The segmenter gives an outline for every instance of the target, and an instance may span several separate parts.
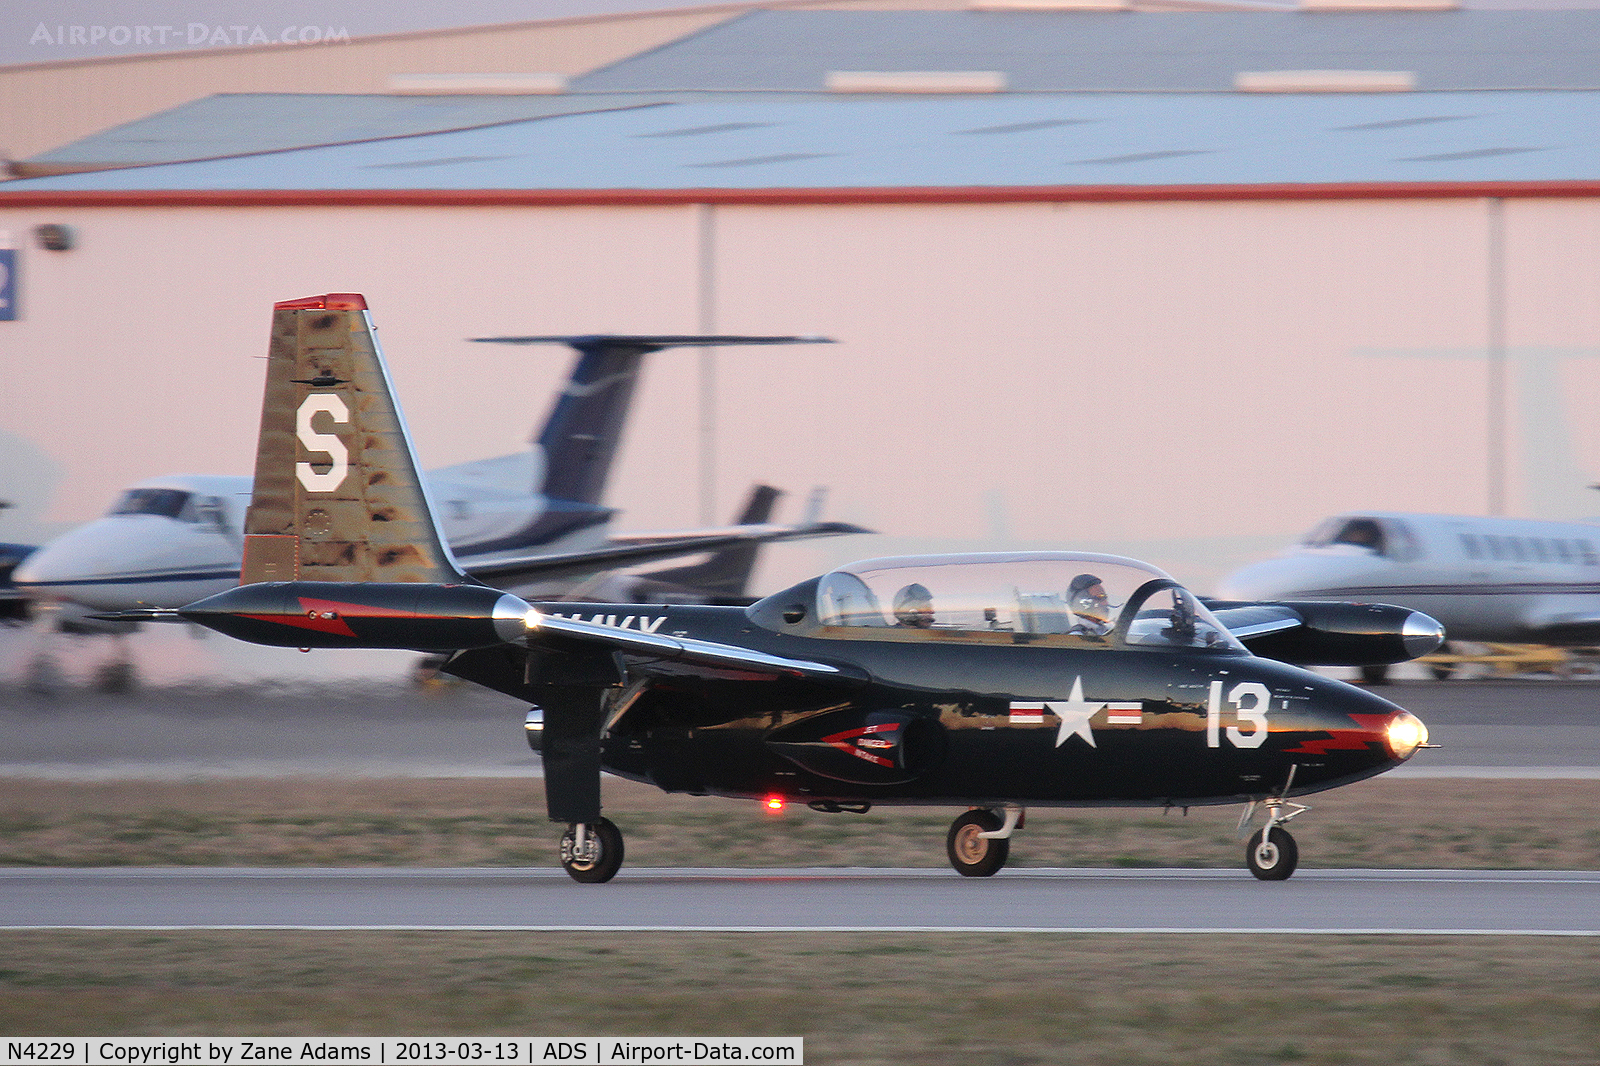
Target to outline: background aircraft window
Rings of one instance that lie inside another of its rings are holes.
[[[1344,524],[1344,519],[1335,517],[1323,520],[1316,526],[1303,538],[1302,543],[1310,547],[1324,547],[1332,542]]]
[[[113,515],[125,515],[146,514],[177,518],[183,513],[191,498],[191,493],[182,490],[155,488],[135,488],[127,491],[118,501],[109,513]]]
[[[1573,560],[1567,541],[1560,539],[1555,539],[1552,543],[1560,562],[1570,564]]]
[[[221,532],[229,532],[230,527],[221,498],[211,496],[195,497],[192,502],[192,508],[196,521],[209,525]]]
[[[1505,558],[1505,553],[1502,547],[1502,538],[1496,535],[1486,535],[1484,539],[1488,545],[1490,557],[1494,560],[1498,561]]]
[[[1370,549],[1378,554],[1385,554],[1385,539],[1383,531],[1378,522],[1369,518],[1354,518],[1347,521],[1332,540],[1332,544],[1349,544]]]
[[[1381,551],[1389,557],[1402,562],[1413,561],[1422,557],[1424,553],[1420,542],[1408,525],[1395,519],[1383,519],[1378,523],[1383,532],[1384,545]]]
[[[1516,561],[1526,561],[1526,557],[1522,540],[1516,537],[1507,537],[1505,540],[1510,558]]]
[[[1473,559],[1478,559],[1482,557],[1481,550],[1476,536],[1469,534],[1460,534],[1460,540],[1467,556]]]
[[[1542,563],[1548,561],[1545,541],[1541,538],[1531,538],[1530,543],[1534,557],[1537,561]]]
[[[1589,566],[1600,565],[1600,558],[1597,558],[1595,552],[1592,542],[1586,540],[1578,541],[1582,551],[1583,563]]]

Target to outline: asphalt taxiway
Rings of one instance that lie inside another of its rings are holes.
[[[1287,882],[1258,882],[1241,870],[1015,870],[982,880],[936,870],[625,870],[606,885],[578,885],[557,869],[19,869],[0,871],[0,929],[313,929],[797,931],[1090,932],[1513,935],[1600,936],[1600,873],[1569,871],[1440,871],[1304,870]]]

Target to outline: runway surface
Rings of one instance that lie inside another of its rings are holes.
[[[48,697],[0,679],[0,776],[74,780],[181,780],[210,777],[274,777],[308,775],[434,777],[526,776],[539,773],[539,762],[522,739],[523,704],[499,694],[461,684],[421,690],[401,680],[366,680],[330,684],[170,685],[114,696],[75,686]],[[1420,715],[1441,748],[1422,752],[1397,775],[1447,777],[1600,778],[1600,681],[1404,681],[1374,691]]]
[[[0,928],[518,929],[527,930],[1226,932],[1600,936],[1600,872],[1303,870],[1286,882],[1260,883],[1241,870],[1014,870],[981,880],[933,870],[625,870],[609,885],[580,885],[555,869],[21,869],[0,871]]]

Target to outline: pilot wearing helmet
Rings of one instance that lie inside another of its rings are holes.
[[[903,587],[894,595],[893,610],[897,625],[914,628],[928,629],[934,626],[934,613],[931,592],[921,583],[912,583]]]
[[[1073,618],[1073,624],[1068,632],[1075,635],[1101,637],[1112,629],[1112,611],[1106,591],[1098,576],[1085,573],[1074,578],[1067,589],[1067,604]]]

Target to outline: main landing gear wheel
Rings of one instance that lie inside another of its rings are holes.
[[[569,826],[561,839],[560,850],[561,863],[566,871],[574,880],[584,883],[603,883],[612,879],[619,870],[624,858],[624,846],[622,834],[610,820],[603,817],[598,822],[581,827],[584,831],[581,844],[578,825]]]
[[[1293,837],[1285,830],[1275,826],[1257,831],[1249,840],[1246,853],[1247,863],[1253,875],[1260,880],[1284,880],[1290,877],[1297,867],[1298,849]]]
[[[951,864],[958,873],[970,877],[990,877],[1004,866],[1009,853],[1009,839],[986,839],[979,834],[1000,830],[1003,824],[999,816],[988,810],[973,810],[965,813],[954,820],[947,838],[947,853]]]

